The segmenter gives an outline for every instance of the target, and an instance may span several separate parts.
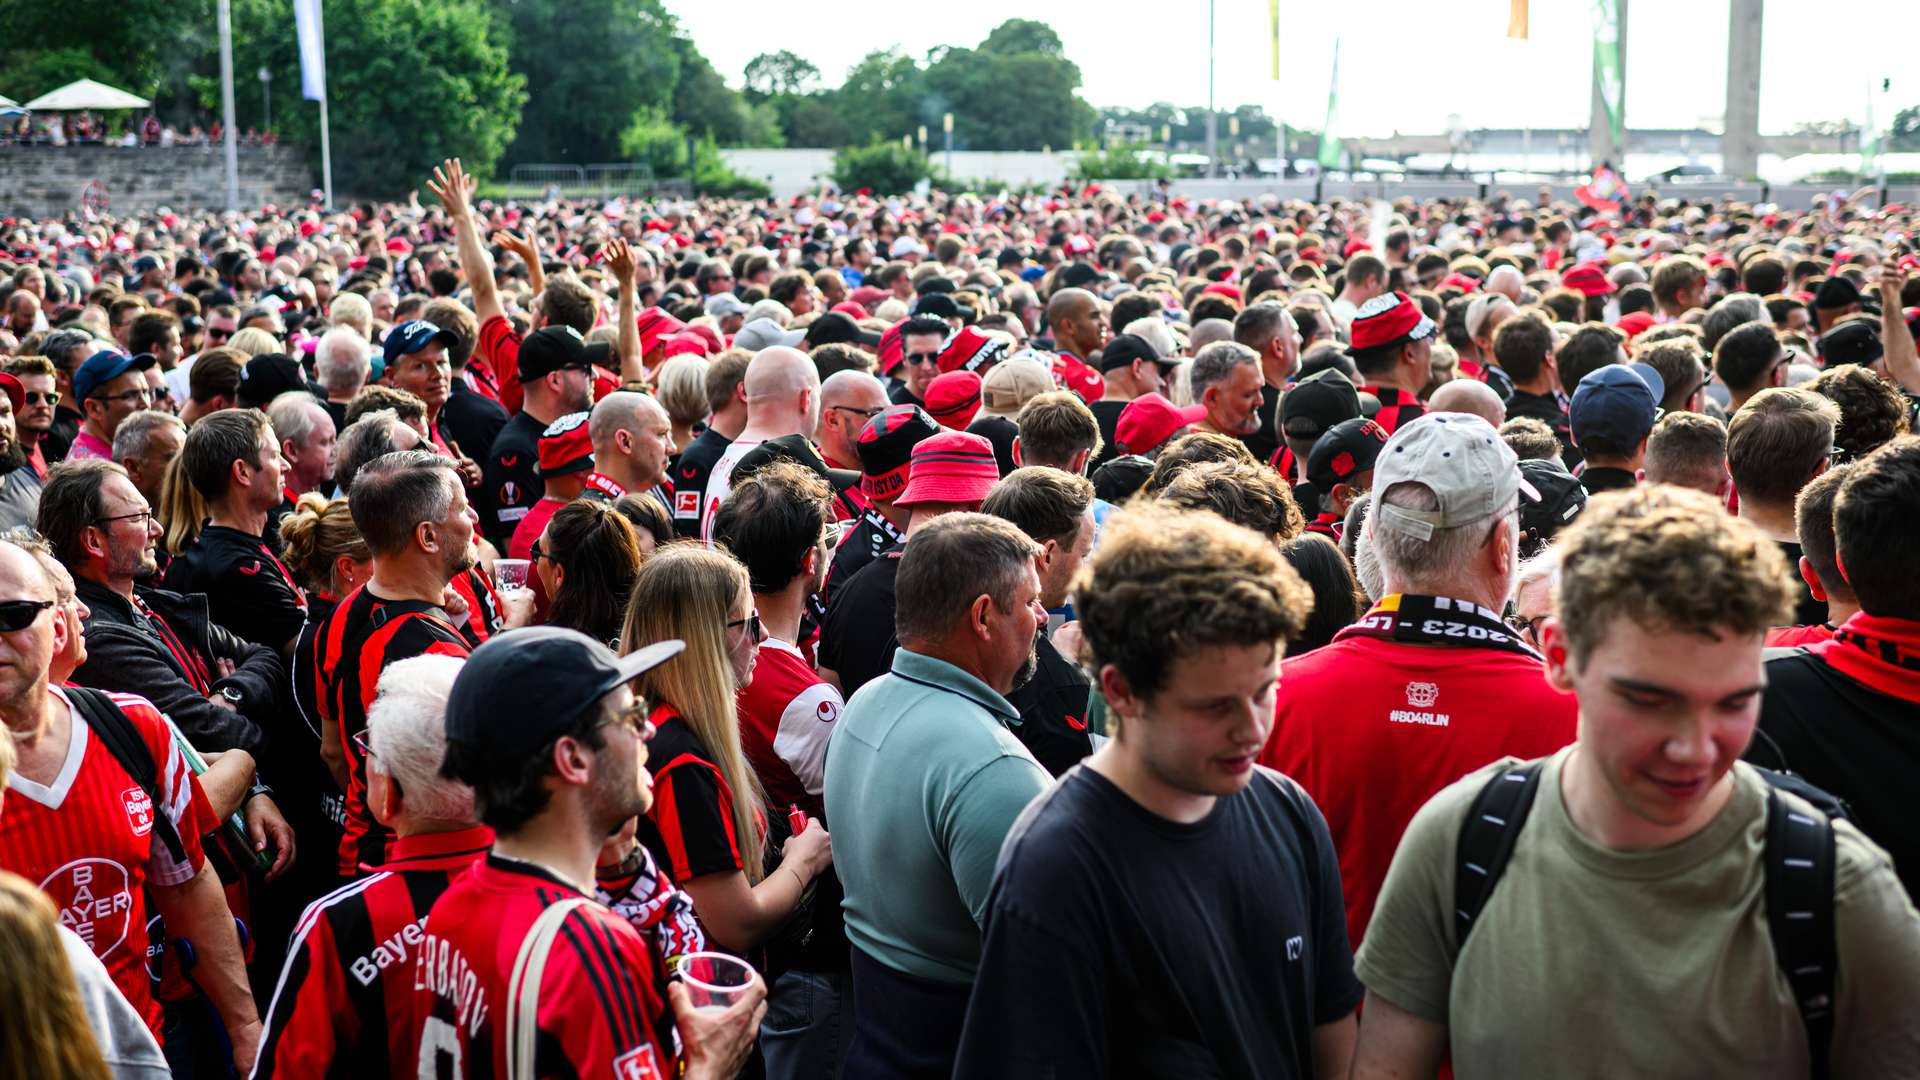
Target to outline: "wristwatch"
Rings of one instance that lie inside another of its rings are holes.
[[[253,798],[264,795],[271,796],[275,793],[269,785],[262,783],[255,783],[248,790],[240,805],[244,808]]]
[[[219,687],[218,692],[222,697],[236,706],[244,704],[244,696],[241,691],[230,685]]]

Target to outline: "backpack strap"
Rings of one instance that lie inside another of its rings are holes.
[[[1495,775],[1478,793],[1463,824],[1458,843],[1455,878],[1456,930],[1455,956],[1463,947],[1476,919],[1485,906],[1508,861],[1535,797],[1544,765],[1544,759],[1513,766]]]
[[[588,899],[569,896],[548,906],[531,926],[518,951],[509,982],[507,1008],[508,1059],[506,1073],[508,1080],[534,1080],[536,1051],[539,990],[551,948],[566,918],[575,910],[588,904]]]
[[[65,687],[64,691],[68,701],[115,760],[147,796],[153,809],[154,827],[172,858],[177,861],[186,861],[184,846],[166,809],[157,784],[158,771],[149,748],[124,712],[107,694],[87,688]]]
[[[1809,815],[1790,805],[1777,788],[1769,786],[1764,860],[1767,918],[1778,965],[1788,981],[1806,1029],[1813,1080],[1824,1080],[1829,1074],[1829,1055],[1834,1025],[1834,994],[1838,961],[1834,909],[1836,842],[1832,821],[1820,815]]]

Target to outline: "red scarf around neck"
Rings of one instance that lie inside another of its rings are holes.
[[[1808,646],[1807,651],[1817,656],[1836,671],[1871,689],[1906,701],[1920,703],[1920,622],[1889,617],[1873,616],[1860,611],[1840,626],[1831,640]]]

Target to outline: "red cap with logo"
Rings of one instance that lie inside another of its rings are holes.
[[[1425,315],[1419,305],[1404,293],[1396,291],[1373,297],[1360,306],[1350,326],[1351,342],[1348,352],[1354,354],[1390,347],[1404,342],[1421,340],[1437,333],[1438,326]]]
[[[538,472],[543,477],[563,475],[591,469],[594,463],[588,423],[590,412],[580,411],[559,417],[544,430],[538,441]]]
[[[1120,451],[1127,454],[1149,454],[1161,446],[1181,428],[1197,422],[1206,416],[1205,405],[1177,406],[1159,393],[1147,393],[1131,400],[1122,411],[1116,425],[1115,442]]]

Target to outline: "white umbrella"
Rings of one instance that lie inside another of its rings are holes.
[[[5,107],[14,106],[18,104],[16,101],[3,95],[0,95],[0,107]]]
[[[144,108],[150,104],[149,100],[89,79],[81,79],[34,99],[26,104],[25,108],[36,111],[115,110]]]

